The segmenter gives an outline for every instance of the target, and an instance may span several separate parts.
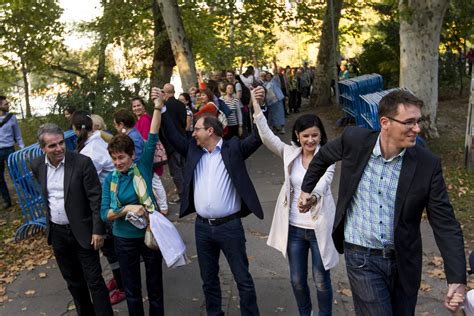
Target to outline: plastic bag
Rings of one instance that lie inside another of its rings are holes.
[[[154,236],[151,230],[149,224],[146,229],[144,241],[145,245],[149,248],[153,250],[158,250],[160,249]]]
[[[186,256],[186,247],[177,229],[165,216],[158,212],[149,213],[150,227],[164,259],[168,267],[176,267],[184,265],[190,262]]]

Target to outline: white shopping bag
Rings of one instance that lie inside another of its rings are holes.
[[[190,262],[186,256],[186,247],[177,229],[165,216],[156,211],[149,214],[150,226],[152,232],[158,244],[163,257],[168,267],[176,267],[184,265]]]

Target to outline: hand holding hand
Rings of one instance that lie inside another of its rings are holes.
[[[258,105],[259,104],[262,104],[265,99],[265,90],[262,86],[258,86],[252,89],[251,88],[251,93],[252,101],[256,101]]]
[[[444,301],[444,305],[449,311],[453,313],[457,311],[464,301],[465,291],[466,284],[453,283],[452,284],[448,284],[448,292],[446,296]]]
[[[311,195],[310,193],[302,192],[301,193],[298,202],[298,208],[301,213],[305,213],[309,211],[314,203],[314,199]]]
[[[104,242],[104,236],[102,235],[92,234],[91,245],[93,245],[94,250],[98,250],[103,246]]]

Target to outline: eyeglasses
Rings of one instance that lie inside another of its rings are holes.
[[[209,128],[203,127],[194,127],[195,132],[196,131],[202,130],[206,130]]]
[[[422,118],[416,119],[412,119],[405,121],[401,121],[391,117],[386,117],[389,119],[405,126],[409,129],[413,128],[416,125],[420,126],[419,125],[425,120]]]

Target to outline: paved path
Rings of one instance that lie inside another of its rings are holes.
[[[261,315],[298,315],[289,279],[288,263],[280,253],[266,245],[266,239],[271,223],[275,202],[283,180],[282,162],[265,148],[261,147],[247,162],[248,169],[258,193],[265,212],[265,218],[262,222],[254,216],[249,216],[243,220],[247,238],[247,248],[250,264],[250,269],[255,281]],[[48,264],[38,267],[31,271],[24,271],[7,289],[7,294],[12,300],[0,307],[0,316],[27,315],[76,315],[70,295],[56,265],[55,260],[50,260]],[[204,302],[194,240],[194,216],[189,216],[183,219],[177,220],[178,206],[171,206],[170,220],[174,220],[188,248],[188,254],[193,261],[188,266],[172,270],[163,268],[166,315],[205,315]],[[441,300],[446,287],[445,281],[427,276],[427,271],[436,268],[428,263],[438,254],[429,225],[424,220],[422,227],[424,245],[423,268],[423,279],[429,291],[420,293],[417,310],[417,315],[449,315],[442,306]],[[331,271],[334,291],[334,315],[353,315],[352,299],[347,294],[348,285],[343,258],[341,255],[341,264]],[[227,263],[222,255],[221,262],[221,278],[223,297],[223,304],[227,315],[240,315],[238,293]],[[127,315],[126,302],[113,306],[117,315]],[[110,278],[110,270],[103,257],[105,279]],[[333,185],[333,192],[336,197],[339,176],[337,173]],[[315,287],[311,285],[313,304],[316,309]],[[26,290],[35,290],[35,294],[30,296],[25,295]],[[47,272],[47,278],[39,278],[39,272]],[[334,138],[334,132],[329,128],[329,138]],[[295,114],[289,120],[288,126],[292,126]],[[282,139],[289,140],[289,132]],[[334,122],[324,122],[327,127]],[[146,290],[144,296],[146,301]]]

